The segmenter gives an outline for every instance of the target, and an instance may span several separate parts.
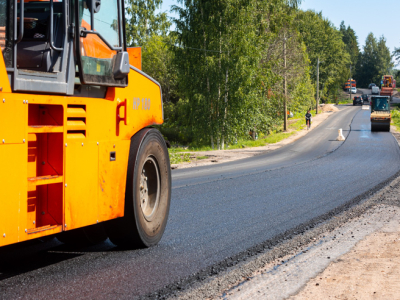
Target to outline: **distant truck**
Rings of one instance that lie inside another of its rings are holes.
[[[394,92],[396,88],[396,81],[392,75],[386,75],[382,77],[381,86],[380,96],[386,96],[390,97],[390,101],[394,100],[393,99]]]
[[[390,105],[390,97],[386,96],[371,96],[371,118],[370,116],[371,123],[371,131],[390,131],[391,116]]]
[[[356,88],[356,82],[355,80],[351,78],[351,79],[348,80],[345,84],[345,91],[351,92],[350,91],[350,90],[352,87]]]

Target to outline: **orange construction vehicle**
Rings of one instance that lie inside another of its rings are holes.
[[[351,86],[352,87],[356,87],[356,81],[353,79],[349,79],[345,84],[345,89],[346,91],[350,91]]]
[[[392,75],[386,75],[382,77],[381,86],[380,96],[386,96],[390,97],[390,101],[394,100],[393,99],[393,97],[396,87],[396,81]]]
[[[150,126],[163,123],[163,105],[160,85],[140,70],[140,49],[127,49],[125,35],[124,0],[49,0],[45,1],[25,0],[0,1],[0,139],[0,246],[55,235],[63,242],[97,242],[109,238],[114,244],[138,247],[152,246],[161,239],[167,222],[171,195],[171,176],[168,152],[162,135]]]

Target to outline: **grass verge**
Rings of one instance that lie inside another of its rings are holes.
[[[347,104],[351,103],[351,104],[353,103],[353,99],[350,99],[349,97],[347,98],[343,98],[340,100],[338,102],[339,106],[341,104]]]
[[[253,140],[249,138],[244,138],[238,139],[237,143],[227,145],[225,149],[236,149],[265,146],[269,144],[274,144],[283,140],[291,136],[300,130],[304,129],[306,125],[305,124],[304,117],[303,113],[296,113],[292,118],[288,119],[288,132],[283,132],[281,128],[276,128],[275,131],[267,135],[260,133],[258,140]],[[208,156],[196,156],[196,154],[191,153],[187,153],[188,151],[192,152],[203,151],[210,151],[214,150],[210,146],[194,147],[173,147],[169,149],[170,158],[171,164],[177,164],[185,162],[190,162],[195,159],[196,160],[208,159]],[[315,115],[315,110],[311,111],[312,115]]]
[[[177,164],[185,162],[190,162],[191,160],[190,155],[191,157],[190,153],[182,153],[179,148],[170,148],[169,150],[168,148],[170,159],[170,163],[173,164]]]
[[[400,109],[398,105],[394,106],[392,106],[392,110],[391,125],[393,125],[397,128],[400,128]]]

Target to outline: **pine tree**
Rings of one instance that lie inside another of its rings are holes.
[[[350,54],[352,66],[356,66],[358,61],[360,52],[359,47],[358,38],[355,32],[349,25],[346,29],[346,27],[343,20],[340,26],[340,31],[342,34],[342,39],[346,46],[346,51]]]

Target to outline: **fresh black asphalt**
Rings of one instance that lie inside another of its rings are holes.
[[[126,250],[115,247],[109,242],[81,249],[69,248],[56,241],[39,244],[26,244],[1,253],[0,268],[0,299],[34,298],[39,299],[127,299],[148,295],[151,299],[157,296],[156,292],[169,284],[169,289],[183,288],[176,283],[196,274],[201,279],[218,272],[217,263],[234,260],[236,255],[267,241],[285,232],[331,211],[372,188],[400,171],[400,153],[398,143],[391,134],[386,132],[371,133],[369,126],[369,111],[356,107],[345,107],[342,112],[333,115],[303,138],[276,151],[239,161],[219,165],[173,171],[173,186],[170,216],[165,234],[159,245],[150,249]],[[347,139],[344,143],[335,141],[338,128],[342,128]]]

